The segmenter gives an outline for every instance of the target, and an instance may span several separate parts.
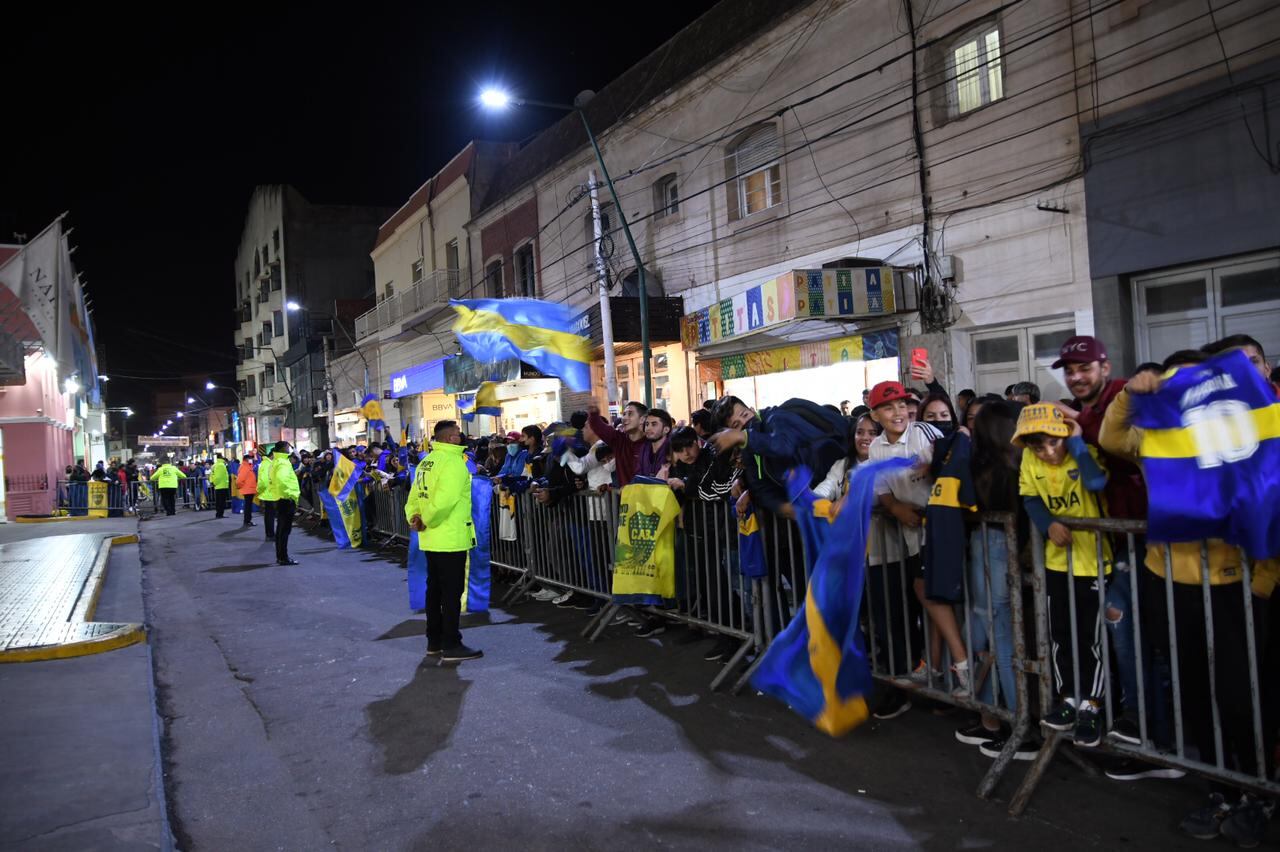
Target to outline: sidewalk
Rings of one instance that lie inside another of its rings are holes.
[[[160,767],[150,645],[143,643],[103,653],[70,659],[0,665],[0,789],[0,850],[172,849],[167,826]],[[138,544],[113,545],[97,610],[99,620],[144,621]],[[89,532],[122,535],[138,532],[139,523],[131,518],[77,523],[0,525],[0,542]]]
[[[614,627],[594,646],[577,637],[583,614],[532,602],[464,621],[465,641],[486,651],[485,659],[453,668],[423,663],[422,617],[409,614],[404,572],[398,564],[372,553],[335,550],[329,541],[295,530],[291,551],[302,565],[279,568],[260,526],[244,531],[237,518],[182,514],[144,523],[143,557],[168,750],[175,830],[183,847],[200,848],[523,848],[828,848],[852,843],[877,848],[1025,847],[1046,850],[1097,848],[1204,849],[1176,832],[1176,823],[1201,797],[1193,782],[1116,783],[1056,762],[1022,820],[1006,817],[1007,801],[982,802],[972,795],[988,759],[951,738],[959,717],[940,718],[916,711],[889,723],[870,723],[842,741],[829,740],[772,700],[708,693],[713,664],[701,661],[702,644],[681,644],[678,633],[641,641]],[[1007,800],[1023,771],[1019,765],[997,792]]]

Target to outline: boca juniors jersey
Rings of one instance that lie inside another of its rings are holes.
[[[1168,376],[1157,393],[1133,396],[1133,424],[1144,429],[1140,451],[1149,492],[1149,539],[1161,542],[1183,542],[1217,538],[1244,549],[1252,558],[1280,557],[1280,402],[1241,350],[1233,350],[1216,356],[1201,364],[1182,368]]]

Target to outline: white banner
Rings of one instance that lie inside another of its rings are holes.
[[[67,236],[63,233],[60,243],[57,273],[58,284],[57,289],[58,340],[57,359],[61,373],[65,378],[77,373],[79,383],[91,399],[97,399],[96,355],[93,347],[92,336],[82,290],[72,262],[70,245]]]
[[[57,296],[57,269],[60,251],[61,217],[23,247],[21,251],[0,268],[0,280],[20,299],[24,310],[41,336],[41,342],[50,354],[56,354],[58,349]]]
[[[190,447],[190,440],[188,436],[161,436],[155,437],[139,438],[139,447],[151,446],[170,447]]]

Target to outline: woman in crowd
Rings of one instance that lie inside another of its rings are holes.
[[[845,458],[835,461],[824,479],[814,490],[818,498],[835,501],[844,495],[848,475],[854,468],[867,460],[871,442],[884,430],[867,412],[857,418],[849,451]]]

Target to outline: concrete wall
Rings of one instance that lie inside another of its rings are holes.
[[[0,389],[0,429],[3,433],[4,473],[11,485],[6,496],[6,510],[9,518],[22,514],[49,514],[52,510],[57,479],[63,478],[65,466],[74,462],[72,443],[74,419],[69,397],[60,392],[56,367],[41,356],[30,356],[25,359],[26,384]]]

